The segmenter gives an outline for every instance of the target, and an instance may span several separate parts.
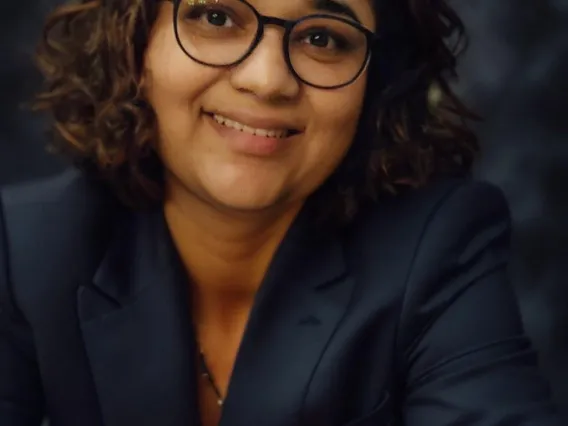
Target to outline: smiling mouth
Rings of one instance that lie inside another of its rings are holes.
[[[255,128],[228,118],[216,113],[210,113],[209,116],[219,124],[239,131],[257,136],[276,139],[284,139],[300,133],[298,130],[292,129],[269,129]]]

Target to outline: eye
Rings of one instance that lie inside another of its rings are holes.
[[[199,21],[203,24],[212,25],[210,26],[229,28],[234,26],[234,23],[228,13],[224,11],[219,9],[207,8],[195,8],[189,12],[187,18],[191,20]]]
[[[224,27],[228,26],[232,26],[232,21],[228,15],[224,11],[220,11],[211,10],[206,13],[206,19],[209,24],[216,26],[220,26]]]
[[[297,38],[300,42],[312,48],[331,53],[332,52],[347,52],[353,50],[354,45],[349,34],[354,31],[345,31],[345,29],[341,29],[341,31],[332,31],[326,28],[313,28],[304,32]]]
[[[336,43],[333,37],[327,32],[322,30],[313,31],[304,38],[303,42],[319,48],[325,48],[332,49],[336,47]]]

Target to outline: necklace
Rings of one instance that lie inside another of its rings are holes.
[[[219,407],[222,407],[224,403],[224,399],[218,387],[215,382],[213,377],[207,365],[206,361],[205,356],[202,350],[200,350],[199,353],[200,373],[202,377],[206,379],[211,387],[215,394],[217,399],[217,403]]]

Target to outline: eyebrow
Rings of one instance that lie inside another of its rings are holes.
[[[312,7],[317,10],[320,11],[347,16],[360,24],[361,22],[354,10],[344,2],[337,0],[311,0],[310,2]]]

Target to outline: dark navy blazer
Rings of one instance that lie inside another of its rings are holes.
[[[466,180],[447,180],[394,197],[383,197],[375,207],[366,209],[349,228],[330,233],[315,226],[308,206],[300,213],[277,252],[257,296],[235,364],[220,426],[521,426],[559,425],[546,382],[540,378],[535,354],[524,332],[514,294],[506,275],[510,230],[509,210],[500,191],[489,185]],[[1,190],[0,206],[0,426],[37,426],[46,415],[54,426],[197,426],[195,342],[190,321],[186,279],[160,211],[133,212],[119,206],[103,188],[73,170],[49,180]]]

